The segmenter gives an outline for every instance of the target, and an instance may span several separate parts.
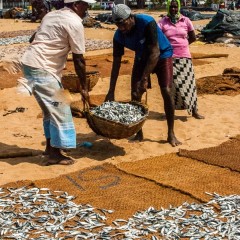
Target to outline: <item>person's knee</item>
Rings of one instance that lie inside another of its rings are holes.
[[[173,90],[172,88],[168,87],[163,87],[162,89],[161,87],[161,92],[163,96],[172,96]]]

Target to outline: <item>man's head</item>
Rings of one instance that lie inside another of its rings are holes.
[[[65,5],[70,8],[77,14],[82,18],[84,18],[86,15],[87,10],[89,6],[89,4],[95,3],[97,1],[93,0],[80,0],[82,1],[76,0],[64,0]]]
[[[129,32],[130,32],[133,27],[135,23],[134,18],[131,14],[131,10],[127,5],[123,4],[118,4],[114,6],[112,10],[112,18],[115,23],[120,31],[125,34]]]
[[[115,5],[112,10],[112,18],[115,23],[120,23],[130,17],[131,13],[131,10],[127,5],[123,4],[117,4],[119,5]]]

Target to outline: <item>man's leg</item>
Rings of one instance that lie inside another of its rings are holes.
[[[167,141],[174,147],[181,144],[181,143],[176,137],[174,133],[174,110],[175,108],[173,99],[172,94],[172,88],[168,88],[161,88],[161,91],[164,103],[164,108],[166,116],[168,128],[168,136]]]
[[[181,143],[176,137],[174,131],[174,114],[175,108],[173,96],[173,88],[172,90],[173,82],[173,71],[172,58],[168,58],[164,59],[160,59],[155,69],[155,71],[157,75],[159,84],[161,89],[161,93],[163,98],[164,104],[164,108],[166,116],[168,129],[168,136],[167,141],[174,147],[180,145]]]
[[[137,85],[138,83],[141,79],[142,73],[144,68],[142,64],[141,66],[141,63],[137,63],[135,60],[133,67],[131,81],[131,99],[132,101],[136,101],[141,102],[142,96],[139,96],[137,93]],[[143,141],[143,137],[144,138],[142,129],[140,129],[134,137],[133,140],[138,141]]]
[[[46,143],[45,152],[44,150],[43,155],[49,155],[51,150],[50,140],[52,140],[50,138],[46,138]]]
[[[53,76],[43,70],[24,66],[24,73],[25,77],[33,82],[33,94],[37,101],[43,112],[43,121],[44,131],[46,139],[46,145],[45,154],[49,156],[49,160],[48,165],[54,164],[58,164],[67,165],[75,163],[71,158],[66,156],[61,153],[61,149],[68,148],[76,148],[76,140],[75,131],[72,120],[70,106],[63,106],[62,103],[55,102],[53,99],[55,92],[59,90],[61,87],[56,79],[52,77]]]

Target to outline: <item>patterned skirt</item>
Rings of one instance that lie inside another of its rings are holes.
[[[191,114],[192,114],[193,109],[197,109],[197,92],[195,78],[192,62],[192,60],[188,58],[173,58],[173,69],[174,93],[175,109],[178,110],[182,110],[186,109],[190,115]]]
[[[52,147],[63,149],[72,148],[76,148],[76,133],[71,111],[70,106],[59,100],[55,99],[55,94],[63,88],[60,82],[44,69],[39,69],[24,65],[23,66],[23,72],[25,77],[28,81],[28,85],[32,87],[32,92],[39,105],[43,112],[43,123],[45,138],[50,139],[50,143]]]

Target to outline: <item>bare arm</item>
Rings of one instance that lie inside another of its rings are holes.
[[[147,28],[145,33],[146,39],[146,48],[143,54],[144,55],[146,55],[146,60],[147,58],[146,64],[144,69],[143,74],[141,78],[141,85],[142,91],[145,91],[146,87],[147,89],[148,79],[149,77],[156,65],[159,59],[160,53],[159,45],[158,41],[157,30],[157,26],[156,22],[151,22]]]
[[[31,37],[30,36],[29,43],[32,43],[35,37],[36,33],[35,31]]]
[[[114,52],[113,61],[111,72],[111,74],[109,90],[106,96],[105,101],[114,101],[115,99],[115,98],[114,94],[117,81],[118,78],[121,65],[122,54],[124,50],[123,46],[119,46],[118,43],[114,42],[113,47]],[[119,52],[115,56],[115,52],[118,51],[116,48],[120,48]]]
[[[75,70],[78,76],[78,81],[76,82],[78,91],[80,92],[83,98],[84,101],[85,99],[88,103],[89,101],[89,96],[88,92],[89,84],[88,80],[86,77],[86,67],[85,60],[82,54],[77,54],[73,53],[73,58]]]
[[[154,44],[150,44],[147,46],[149,54],[147,62],[145,67],[143,73],[141,80],[142,83],[147,84],[148,80],[148,78],[152,72],[156,65],[159,59],[160,53],[160,52],[159,48],[158,43],[152,43]]]
[[[196,41],[196,36],[194,30],[189,32],[188,33],[188,40],[189,44],[190,44]]]

